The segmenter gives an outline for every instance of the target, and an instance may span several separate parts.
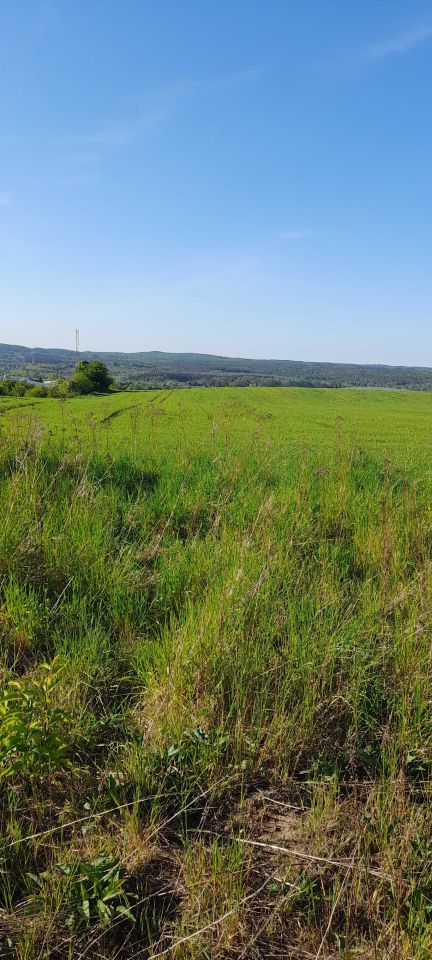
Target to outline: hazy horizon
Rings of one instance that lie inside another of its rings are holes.
[[[432,0],[382,0],[348,7],[340,0],[297,2],[249,0],[213,5],[196,0],[156,2],[78,0],[73,6],[62,0],[3,0],[0,11],[1,100],[0,213],[0,341],[73,350],[75,326],[81,328],[81,350],[191,352],[236,357],[432,367],[432,276],[430,268],[432,229],[431,158]]]

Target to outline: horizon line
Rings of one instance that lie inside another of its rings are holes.
[[[378,361],[364,361],[316,360],[296,359],[272,357],[249,357],[238,355],[221,354],[190,350],[183,351],[153,350],[107,350],[81,349],[77,355],[76,350],[70,347],[47,347],[29,346],[22,344],[0,342],[0,350],[5,347],[34,351],[46,351],[67,353],[80,358],[87,354],[104,355],[138,356],[144,354],[148,355],[153,354],[182,357],[190,356],[197,357],[207,357],[216,359],[252,362],[320,365],[334,366],[367,367],[395,369],[401,369],[432,370],[432,365],[393,363]]]

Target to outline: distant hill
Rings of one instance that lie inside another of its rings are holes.
[[[263,360],[225,357],[194,353],[169,353],[157,351],[131,353],[82,351],[80,359],[100,358],[107,364],[118,383],[123,387],[132,389],[199,385],[208,386],[230,385],[234,386],[257,385],[329,387],[377,387],[400,389],[432,390],[432,368],[281,360]],[[0,376],[13,375],[45,379],[71,375],[76,363],[75,351],[55,348],[31,348],[20,345],[0,344]]]

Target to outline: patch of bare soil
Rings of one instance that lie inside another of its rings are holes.
[[[243,919],[244,940],[240,948],[231,956],[248,960],[279,960],[286,958],[302,960],[335,960],[340,957],[348,927],[353,923],[357,929],[351,940],[356,942],[355,959],[368,960],[376,955],[369,941],[367,924],[350,897],[351,876],[346,855],[340,859],[343,846],[342,829],[345,824],[345,811],[339,824],[331,817],[322,823],[322,833],[317,835],[310,821],[310,811],[264,792],[258,792],[245,800],[226,821],[225,828],[228,835],[243,845],[248,857],[248,886],[258,894],[250,903]]]

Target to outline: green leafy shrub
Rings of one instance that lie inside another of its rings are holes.
[[[1,694],[0,703],[0,776],[23,774],[38,775],[48,770],[55,770],[67,764],[69,748],[64,739],[64,731],[70,719],[68,712],[54,704],[55,694],[62,670],[57,658],[50,664],[44,663],[39,667],[38,674],[10,680]]]
[[[97,391],[106,392],[113,383],[113,380],[105,364],[99,360],[88,361],[83,359],[77,366],[75,373],[69,382],[71,393],[87,394],[93,391]]]

